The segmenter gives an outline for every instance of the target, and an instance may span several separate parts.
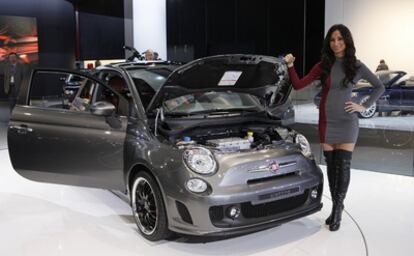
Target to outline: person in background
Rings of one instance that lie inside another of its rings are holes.
[[[24,74],[24,65],[19,60],[17,53],[11,52],[8,56],[8,63],[5,64],[3,69],[4,79],[4,93],[8,96],[10,112],[12,111],[16,104],[21,84],[23,80]]]
[[[355,55],[356,51],[351,33],[347,27],[338,23],[330,28],[324,40],[321,59],[304,78],[300,79],[297,74],[294,67],[295,57],[291,54],[286,55],[284,59],[288,67],[288,72],[294,89],[299,90],[311,84],[316,80],[320,80],[322,85],[322,95],[319,110],[319,137],[327,165],[327,176],[333,204],[331,215],[325,221],[331,231],[339,230],[340,226],[345,199],[350,181],[350,174],[352,154],[358,137],[359,129],[359,119],[356,112],[361,112],[370,107],[383,93],[385,89],[382,83]],[[374,86],[368,100],[361,105],[352,101],[352,91],[357,81],[364,78]]]
[[[102,65],[100,60],[99,59],[95,61],[95,68],[101,66]]]
[[[154,54],[153,50],[149,49],[148,49],[144,52],[145,60],[149,61],[150,60],[154,60],[155,58],[154,59]]]
[[[387,64],[386,64],[384,59],[382,59],[381,58],[380,63],[377,68],[376,71],[376,72],[379,71],[385,70],[389,70],[389,68]]]
[[[159,57],[159,56],[158,52],[154,52],[154,60],[161,60]]]

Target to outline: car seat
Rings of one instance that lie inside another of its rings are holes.
[[[108,79],[108,85],[115,91],[122,95],[128,102],[127,110],[122,111],[120,112],[124,112],[129,111],[130,113],[134,110],[133,105],[133,99],[131,95],[129,94],[129,90],[124,79],[122,77],[118,76],[113,76]],[[111,102],[116,108],[118,111],[119,103],[119,98],[117,97],[111,97],[113,98]],[[122,113],[125,114],[127,113]]]

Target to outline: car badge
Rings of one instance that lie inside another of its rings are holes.
[[[274,173],[276,173],[279,168],[279,166],[277,162],[273,161],[269,164],[269,170]]]

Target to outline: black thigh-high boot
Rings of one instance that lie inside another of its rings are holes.
[[[335,150],[331,150],[333,151],[323,151],[324,156],[327,167],[327,173],[329,188],[331,195],[333,205],[332,212],[333,212],[334,207],[335,203],[334,199],[335,183],[335,156]],[[333,214],[331,213],[329,217],[326,219],[325,224],[329,226],[332,222],[332,218]]]
[[[351,166],[352,152],[347,150],[337,149],[335,155],[335,169],[336,173],[335,184],[335,197],[334,195],[335,205],[333,212],[332,221],[329,227],[329,231],[335,231],[340,228],[340,224],[342,217],[342,212],[344,208],[344,204],[343,204],[348,188],[350,181],[350,170]]]

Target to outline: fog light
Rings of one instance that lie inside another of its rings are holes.
[[[195,178],[187,181],[186,185],[188,189],[192,192],[198,193],[202,193],[206,191],[208,186],[206,182],[200,179],[196,178]]]
[[[240,215],[240,208],[239,208],[236,206],[232,206],[227,209],[227,213],[228,217],[232,218],[233,219],[238,218]]]
[[[318,197],[318,193],[317,189],[313,189],[311,192],[311,197],[312,199],[316,199]]]

